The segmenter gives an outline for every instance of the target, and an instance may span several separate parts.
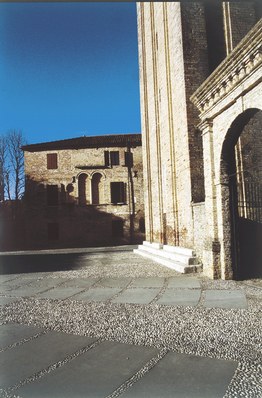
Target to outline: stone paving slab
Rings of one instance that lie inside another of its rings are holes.
[[[32,282],[27,286],[30,287],[38,287],[46,289],[55,287],[56,286],[61,284],[61,279],[56,278],[43,278],[45,279],[36,280]]]
[[[108,300],[116,294],[120,292],[122,290],[119,288],[90,288],[90,289],[79,294],[78,294],[72,298],[75,300],[92,301],[104,301]]]
[[[0,287],[0,293],[6,294],[4,293],[9,292],[13,291],[12,290],[12,286],[11,288],[10,286],[5,284],[1,284]]]
[[[140,288],[128,288],[119,295],[119,296],[112,300],[113,303],[122,303],[143,304],[149,304],[157,295],[159,293],[160,289],[154,288],[150,289]]]
[[[83,288],[71,287],[55,287],[55,288],[42,293],[38,293],[36,296],[40,298],[60,299],[65,299],[69,298],[74,295],[83,291]]]
[[[137,278],[133,280],[130,286],[131,287],[146,287],[144,288],[153,287],[151,288],[156,287],[160,288],[164,285],[165,279],[166,278],[160,277],[148,277],[146,278]]]
[[[170,288],[200,288],[201,286],[200,281],[196,278],[192,277],[188,277],[181,276],[177,277],[172,277],[168,278],[168,282],[167,287]]]
[[[6,324],[0,326],[0,348],[2,349],[12,344],[35,335],[40,332],[44,330],[43,329],[31,326],[16,324]],[[0,358],[1,356],[3,354],[0,354]]]
[[[30,285],[32,286],[23,286],[16,289],[10,290],[5,292],[5,294],[10,296],[17,297],[30,297],[40,293],[47,289],[47,287],[37,287]]]
[[[222,398],[236,370],[238,363],[234,361],[229,361],[192,356],[169,352],[164,358],[157,363],[155,367],[151,369],[148,373],[122,395],[123,398],[187,398]]]
[[[10,281],[16,278],[17,277],[16,274],[7,274],[5,275],[0,275],[0,283],[5,283],[6,281]]]
[[[16,301],[17,298],[9,297],[0,297],[0,305],[2,306],[12,303],[12,302]]]
[[[181,290],[177,289],[166,289],[161,298],[159,298],[156,302],[156,304],[173,305],[191,306],[195,306],[198,304],[201,294],[201,290],[199,289],[189,290],[191,289],[185,289]]]
[[[72,279],[64,280],[61,286],[64,287],[75,287],[88,288],[94,284],[100,279],[98,278],[93,278],[89,277],[91,278],[76,278]],[[60,281],[62,280],[60,279],[59,279]]]
[[[33,398],[71,398],[76,397],[91,398],[106,397],[141,368],[144,364],[158,353],[158,349],[112,342],[104,342],[65,365],[55,370],[34,382],[26,385],[16,391],[19,397],[26,398],[32,397]]]
[[[0,353],[0,367],[1,371],[0,380],[0,386],[6,388],[12,386],[45,368],[60,360],[64,359],[67,355],[71,354],[95,341],[97,339],[81,336],[69,335],[69,334],[53,332],[48,333],[21,345]],[[37,393],[34,397],[38,397]]]
[[[24,278],[24,277],[22,278],[18,278],[11,280],[5,282],[4,286],[8,286],[12,289],[16,288],[16,286],[20,286],[27,285],[31,283],[36,281],[37,279],[37,277],[33,278],[34,277],[28,277]]]
[[[204,303],[205,307],[212,308],[244,308],[244,309],[248,307],[246,298],[245,294],[246,293],[241,290],[206,290],[205,295],[205,301]]]
[[[114,288],[118,287],[120,288],[124,288],[129,284],[132,279],[132,278],[125,277],[123,278],[103,278],[99,283],[99,285],[101,285],[105,287],[109,287]]]

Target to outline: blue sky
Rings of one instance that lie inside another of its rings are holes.
[[[12,129],[21,129],[30,143],[88,135],[140,132],[139,82],[136,14],[136,3],[67,3],[0,3],[0,134]]]

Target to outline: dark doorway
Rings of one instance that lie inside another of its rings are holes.
[[[250,110],[239,116],[230,128],[233,139],[229,140],[228,145],[231,143],[231,151],[228,147],[226,162],[228,167],[231,221],[232,249],[232,256],[234,268],[234,277],[237,279],[257,278],[262,276],[262,168],[262,137],[261,133],[262,119],[262,111],[255,110],[256,112]]]

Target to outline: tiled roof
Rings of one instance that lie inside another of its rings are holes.
[[[32,152],[44,151],[47,150],[72,149],[88,148],[109,147],[124,147],[129,146],[133,147],[142,145],[141,138],[141,134],[114,134],[116,135],[93,136],[86,136],[75,138],[41,143],[26,145],[21,148],[25,151]]]

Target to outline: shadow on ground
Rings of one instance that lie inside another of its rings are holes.
[[[68,254],[51,254],[29,255],[4,255],[0,256],[0,275],[7,274],[26,273],[37,272],[52,272],[59,271],[76,270],[81,268],[86,267],[91,265],[91,260],[88,259],[86,253]]]

